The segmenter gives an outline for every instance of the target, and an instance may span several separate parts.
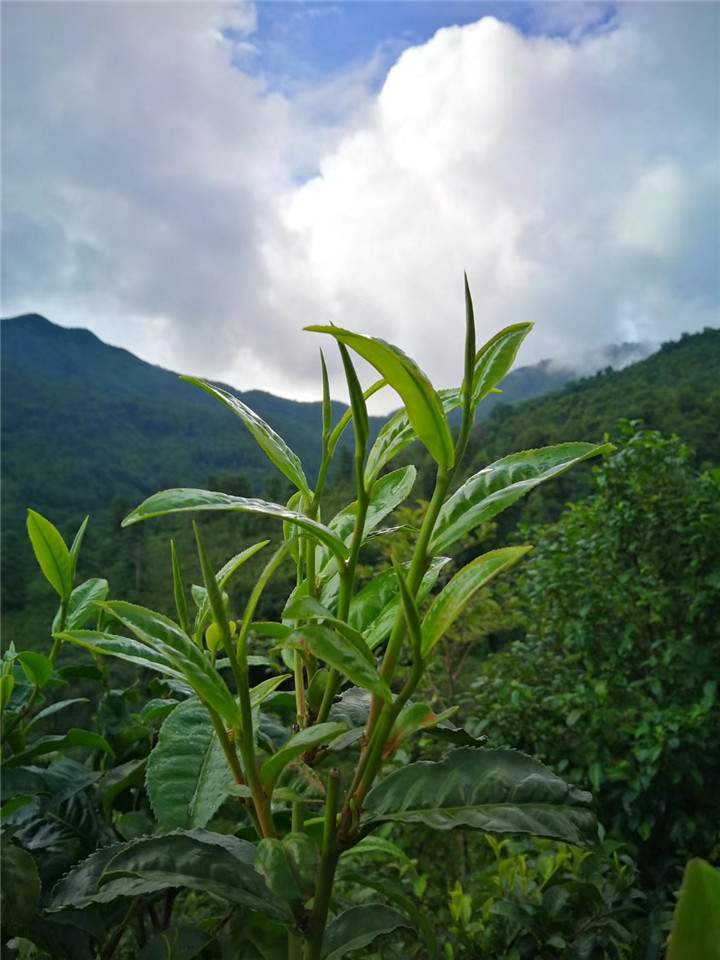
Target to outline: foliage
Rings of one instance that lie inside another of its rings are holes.
[[[27,937],[53,956],[109,956],[132,939],[144,956],[184,942],[209,956],[236,955],[240,948],[270,957],[276,942],[290,959],[338,958],[383,936],[420,925],[417,909],[386,887],[377,902],[348,903],[334,893],[338,863],[349,854],[372,863],[374,832],[396,823],[447,831],[460,826],[488,833],[544,836],[575,844],[592,843],[598,832],[589,796],[520,751],[482,747],[414,697],[435,648],[475,595],[528,552],[527,545],[495,549],[466,563],[430,598],[445,558],[440,551],[572,464],[611,451],[610,444],[566,443],[505,458],[453,495],[449,493],[467,444],[477,405],[507,373],[530,324],[507,327],[477,351],[472,306],[467,285],[465,371],[459,389],[439,395],[413,361],[390,344],[333,327],[321,330],[338,340],[352,407],[335,424],[323,360],[322,455],[312,489],[299,457],[254,411],[222,390],[194,381],[232,410],[294,489],[285,504],[217,491],[175,488],[156,493],[125,516],[123,527],[183,513],[226,512],[277,524],[282,541],[258,540],[217,568],[204,544],[212,525],[192,523],[202,584],[190,583],[175,543],[169,545],[174,616],[125,600],[107,600],[107,582],[98,578],[73,586],[85,523],[69,548],[50,521],[31,510],[27,526],[38,563],[60,601],[49,655],[8,652],[3,662],[5,720],[6,857],[8,875],[24,875],[37,894],[14,918],[4,938]],[[84,651],[93,676],[107,685],[100,659],[114,657],[135,675],[154,676],[154,696],[127,718],[131,699],[106,687],[101,712],[107,734],[75,728],[55,736],[34,736],[44,689],[64,681],[58,655],[70,645]],[[410,494],[416,474],[413,466],[381,472],[417,436],[437,464],[435,486],[409,556],[364,586],[355,577],[365,542]],[[348,348],[366,358],[403,400],[404,412],[372,448],[365,398],[358,382]],[[354,500],[324,521],[325,488],[337,442],[351,423],[354,431]],[[461,745],[439,758],[404,764],[400,755],[420,732],[436,728]],[[278,571],[291,567],[294,581],[280,616],[270,622],[259,615],[262,596]],[[240,608],[232,606],[228,586],[236,571],[261,556],[257,578]],[[178,935],[175,899],[189,902],[200,893],[198,923]],[[36,851],[47,847],[48,832],[60,861],[36,862]],[[454,407],[463,412],[456,437],[446,415]],[[57,776],[70,781],[66,789],[51,789]]]
[[[720,476],[717,471],[698,473],[692,466],[689,450],[679,442],[621,423],[618,453],[595,471],[596,495],[588,502],[570,507],[557,524],[532,531],[539,545],[519,577],[515,591],[525,635],[480,665],[480,675],[467,686],[462,709],[481,719],[472,730],[487,733],[493,744],[510,742],[535,755],[572,781],[593,789],[604,828],[634,845],[645,884],[659,897],[676,887],[681,867],[690,855],[712,856],[720,840],[712,785],[720,776],[716,742],[717,720],[717,679],[720,669]]]

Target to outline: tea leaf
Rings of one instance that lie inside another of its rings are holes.
[[[184,675],[167,656],[133,638],[114,635],[106,631],[81,630],[59,632],[53,635],[64,641],[75,644],[95,654],[113,656],[134,664],[172,677],[178,680],[184,680]]]
[[[73,569],[73,559],[62,537],[57,529],[51,522],[35,511],[28,509],[27,530],[36,559],[43,573],[50,584],[62,599],[67,599],[72,591]]]
[[[454,447],[451,432],[440,400],[429,380],[412,359],[396,347],[379,339],[365,336],[333,326],[308,326],[305,330],[329,334],[356,352],[374,366],[387,382],[401,397],[407,410],[409,419],[416,433],[437,463],[443,468],[449,468],[454,463]]]
[[[86,581],[76,587],[72,592],[69,599],[65,624],[65,629],[70,630],[81,629],[94,616],[99,613],[98,604],[106,599],[109,592],[109,585],[106,579],[93,578]],[[60,628],[60,610],[55,615],[52,626],[53,633]]]
[[[575,844],[592,843],[596,837],[596,821],[591,809],[592,795],[567,784],[539,762],[521,753],[508,749],[460,748],[438,762],[422,761],[410,764],[389,774],[372,789],[365,800],[364,821],[368,826],[384,822],[417,823],[442,831],[460,827],[469,827],[493,833],[525,834],[556,839]]]
[[[299,458],[273,429],[249,407],[238,398],[228,392],[201,379],[190,376],[182,376],[181,379],[199,388],[217,399],[240,418],[270,461],[281,471],[292,484],[309,497],[311,492]]]
[[[673,925],[668,944],[667,960],[720,960],[720,871],[702,859],[693,858],[687,864],[679,897],[674,912]]]
[[[293,759],[330,741],[346,731],[345,724],[333,722],[325,722],[303,729],[296,734],[282,747],[264,763],[261,769],[261,779],[267,791],[271,791],[282,771]]]
[[[349,555],[346,546],[323,524],[304,515],[293,511],[281,505],[257,499],[234,496],[218,492],[184,488],[175,488],[156,493],[133,510],[122,522],[123,527],[147,519],[173,513],[202,510],[247,512],[275,518],[295,524],[321,542],[326,544],[341,561]]]
[[[338,960],[346,954],[366,946],[379,936],[391,932],[399,927],[410,927],[409,923],[403,915],[382,903],[368,903],[358,906],[352,907],[340,914],[328,924],[323,941],[322,960]]]
[[[473,378],[473,403],[475,407],[501,381],[513,365],[518,350],[523,341],[533,327],[533,323],[521,323],[507,326],[484,344],[476,354]]]
[[[388,685],[379,675],[373,659],[366,646],[355,643],[348,637],[344,636],[325,626],[314,624],[297,629],[292,636],[304,641],[313,654],[348,678],[355,684],[374,693],[382,699],[389,702],[392,698]]]
[[[164,721],[156,745],[150,754],[147,765],[146,784],[151,805],[161,830],[168,831],[177,828],[205,827],[222,803],[234,781],[206,708],[199,700],[194,698],[178,704]]]
[[[561,475],[575,465],[592,457],[611,452],[613,448],[611,444],[595,444],[578,442],[560,444],[514,454],[497,461],[469,478],[448,500],[440,510],[431,542],[431,552],[443,551],[471,530],[502,512],[543,482]]]
[[[435,598],[423,621],[422,628],[422,656],[426,657],[460,614],[472,596],[495,576],[517,563],[531,549],[530,545],[503,548],[489,552],[477,558],[456,573]]]
[[[124,624],[141,642],[165,655],[175,668],[181,671],[188,682],[202,699],[215,709],[225,719],[229,726],[234,727],[239,723],[240,715],[237,703],[219,674],[215,671],[206,656],[181,629],[178,625],[163,615],[140,606],[120,601],[112,601],[104,604],[105,609]]]

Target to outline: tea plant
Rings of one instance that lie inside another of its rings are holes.
[[[82,921],[110,957],[139,904],[145,905],[169,956],[182,939],[185,958],[218,947],[228,956],[278,956],[278,943],[289,960],[334,960],[396,929],[423,929],[422,917],[389,887],[379,890],[383,901],[355,903],[336,893],[335,876],[346,877],[348,864],[369,879],[377,857],[396,855],[374,832],[398,823],[442,831],[458,828],[544,837],[581,845],[596,836],[590,797],[524,754],[506,748],[488,749],[448,720],[454,709],[439,715],[413,697],[439,642],[478,591],[530,551],[529,545],[495,549],[472,560],[431,597],[451,547],[545,481],[610,448],[608,444],[566,443],[506,456],[455,487],[478,405],[505,376],[532,324],[510,325],[477,350],[472,303],[466,281],[465,371],[459,389],[436,391],[414,362],[391,344],[333,326],[307,327],[336,339],[352,401],[348,412],[333,426],[327,369],[321,352],[323,395],[322,458],[313,486],[288,444],[238,398],[206,381],[184,377],[234,412],[295,491],[286,505],[204,489],[169,489],[153,495],[124,518],[124,526],[185,511],[237,511],[275,519],[282,528],[282,542],[269,557],[239,616],[230,610],[225,587],[240,566],[270,545],[266,540],[247,546],[215,572],[198,525],[194,529],[203,585],[188,585],[171,541],[170,552],[176,619],[131,603],[94,597],[100,621],[93,630],[69,617],[71,580],[65,544],[46,527],[42,542],[32,539],[42,568],[62,599],[50,659],[54,663],[60,644],[76,644],[98,657],[112,656],[162,675],[167,693],[147,709],[165,718],[147,762],[146,789],[156,823],[147,835],[104,845],[62,877],[45,904],[43,917],[56,923]],[[380,525],[410,496],[417,470],[411,465],[386,472],[391,460],[418,439],[436,462],[435,486],[408,559],[394,564],[361,588],[356,581],[364,545],[371,538],[394,534]],[[339,439],[353,423],[355,500],[326,522],[323,518],[326,482]],[[295,564],[295,585],[277,623],[257,619],[264,588],[285,563]],[[433,732],[453,747],[439,760],[402,764],[392,761],[400,746],[420,732]],[[366,399],[387,384],[404,402],[370,444]],[[209,904],[193,929],[173,925],[173,890],[205,894]],[[363,393],[349,351],[369,362],[382,377]],[[459,410],[459,431],[454,436],[447,416]],[[27,758],[21,749],[10,760],[21,769]]]

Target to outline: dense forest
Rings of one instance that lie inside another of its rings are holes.
[[[546,379],[533,400],[503,389],[469,435],[466,459],[453,487],[507,454],[570,441],[611,442],[614,448],[529,494],[501,516],[492,516],[450,550],[451,562],[439,575],[439,587],[488,550],[529,543],[535,548],[509,575],[480,590],[443,640],[415,695],[437,716],[459,703],[451,724],[404,739],[395,748],[393,767],[443,757],[448,737],[466,746],[510,747],[536,758],[568,782],[592,793],[600,827],[597,842],[585,850],[557,839],[454,830],[448,834],[426,833],[409,823],[385,824],[371,854],[373,877],[362,887],[351,857],[339,875],[338,897],[352,909],[380,901],[400,908],[423,931],[419,942],[397,923],[392,934],[353,955],[380,960],[442,956],[449,960],[563,958],[655,960],[663,955],[685,863],[694,856],[716,863],[720,850],[715,789],[720,773],[716,745],[720,634],[720,331],[708,329],[666,345],[642,362],[561,385]],[[162,486],[196,486],[286,503],[293,491],[284,477],[261,468],[242,425],[187,386],[178,407],[177,377],[159,370],[154,388],[135,379],[138,361],[121,351],[96,372],[105,389],[84,400],[79,355],[106,347],[84,332],[61,332],[37,317],[31,353],[55,366],[59,350],[37,346],[57,336],[70,345],[61,364],[28,391],[29,368],[20,363],[4,389],[6,508],[14,513],[3,535],[3,641],[31,651],[46,651],[57,602],[40,572],[16,515],[19,499],[54,520],[68,543],[82,518],[80,492],[93,509],[78,564],[78,581],[104,576],[111,595],[175,616],[169,538],[189,583],[204,583],[190,521],[180,513],[122,529],[120,523],[143,496]],[[144,753],[179,694],[172,686],[128,664],[101,660],[70,646],[61,650],[66,710],[45,720],[48,736],[71,727],[97,731],[110,749],[92,752],[95,776],[75,795],[64,832],[51,827],[60,811],[51,786],[15,817],[16,839],[37,859],[44,898],[71,865],[111,841],[130,840],[155,829],[143,782]],[[197,891],[144,901],[114,939],[101,939],[120,922],[106,907],[92,907],[80,940],[66,937],[61,920],[45,915],[36,943],[56,956],[91,958],[99,941],[108,956],[226,957],[234,939]],[[369,587],[411,556],[411,545],[429,509],[434,470],[428,450],[415,442],[393,464],[419,473],[412,492],[388,514],[389,532],[366,541],[357,570],[359,587]],[[197,522],[214,568],[256,540],[283,541],[277,522],[252,514],[199,513]],[[268,396],[241,395],[292,444],[312,472],[321,461],[312,435],[322,420],[321,405],[291,405]],[[339,450],[320,518],[328,522],[352,497],[353,461],[350,442]],[[297,572],[288,561],[280,566],[259,600],[255,620],[278,619]],[[274,939],[273,924],[246,919],[245,956],[272,960],[288,954]],[[240,613],[266,561],[260,555],[250,558],[226,586],[228,611]],[[263,682],[271,641],[256,638],[253,682]],[[79,415],[85,403],[96,404],[102,417],[89,430]],[[219,833],[232,829],[224,805],[209,823]],[[57,413],[56,437],[42,440],[49,409]],[[198,455],[198,444],[212,433],[212,454]],[[345,409],[333,404],[335,421]]]

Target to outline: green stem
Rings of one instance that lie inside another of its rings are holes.
[[[399,698],[390,706],[374,696],[372,700],[365,736],[366,745],[359,759],[342,818],[343,829],[347,829],[351,818],[351,808],[357,809],[359,804],[356,792],[362,783],[364,796],[379,768],[385,739],[391,731],[399,710],[394,709]],[[428,548],[434,527],[452,478],[452,472],[438,469],[433,494],[422,524],[414,550],[407,581],[408,588],[412,596],[416,596],[429,562]],[[386,649],[380,673],[390,683],[394,674],[406,632],[404,613],[399,609]],[[372,771],[368,773],[372,757]],[[400,705],[404,704],[412,689]],[[413,690],[419,681],[418,677]]]
[[[65,630],[68,608],[69,598],[63,598],[61,600],[59,624],[59,630],[56,632],[61,632]],[[50,662],[54,667],[62,641],[57,638],[53,638],[53,640],[49,656]]]
[[[320,960],[323,940],[332,891],[336,866],[339,856],[336,838],[340,772],[334,768],[329,775],[327,788],[321,856],[312,912],[310,920],[310,928],[306,956],[307,960]]]

